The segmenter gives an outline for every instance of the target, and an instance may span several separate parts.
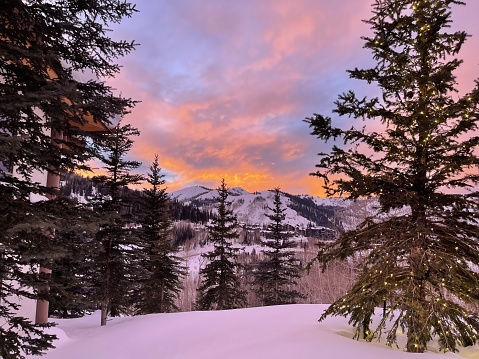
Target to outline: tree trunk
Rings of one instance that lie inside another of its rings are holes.
[[[42,300],[38,299],[36,304],[36,308],[35,323],[38,324],[47,324],[48,322],[49,310],[49,301],[47,300]],[[42,274],[47,275],[51,275],[52,271],[51,269],[40,266],[39,270],[39,274],[42,275]],[[45,290],[49,290],[48,288]]]
[[[106,261],[103,288],[102,295],[101,304],[101,326],[106,325],[107,321],[107,317],[110,304],[110,289],[111,273],[110,260],[111,252],[112,240],[109,236],[107,240]]]
[[[408,318],[407,339],[407,351],[414,353],[422,353],[426,350],[427,344],[430,339],[430,331],[431,327],[428,322],[428,304],[425,295],[424,286],[427,282],[428,273],[427,250],[426,218],[424,209],[413,208],[413,213],[416,219],[416,229],[417,237],[415,245],[411,248],[409,256],[409,264],[411,272],[411,283],[408,290],[403,294],[409,297],[405,300],[409,300],[407,314]]]
[[[101,304],[101,326],[105,326],[107,323],[108,305],[108,301],[104,301],[104,299]]]
[[[421,353],[425,352],[427,348],[427,344],[430,339],[430,330],[429,326],[427,322],[428,315],[428,311],[426,307],[427,304],[421,299],[417,298],[415,301],[414,310],[409,312],[408,315],[409,315],[407,333],[407,342],[406,346],[407,352],[416,353]]]
[[[48,323],[49,307],[49,302],[46,300],[37,300],[36,307],[36,311],[35,324],[44,324]],[[56,173],[57,169],[53,169],[47,173],[46,187],[58,189],[60,182],[60,174]],[[61,144],[56,143],[56,140],[62,140],[63,136],[62,132],[58,132],[52,129],[51,132],[51,137],[53,145],[61,146]],[[39,273],[41,275],[51,275],[52,269],[44,267],[44,264],[40,264]],[[52,195],[48,195],[49,200],[55,197]]]

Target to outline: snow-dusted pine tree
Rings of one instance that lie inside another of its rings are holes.
[[[238,224],[237,219],[231,208],[231,203],[228,199],[228,189],[224,179],[218,188],[217,207],[217,217],[213,220],[212,224],[208,226],[209,240],[213,245],[213,250],[203,255],[208,262],[205,267],[200,270],[201,283],[198,289],[198,294],[196,306],[201,310],[218,310],[240,308],[246,306],[246,293],[241,287],[239,273],[241,266],[238,264],[237,259],[239,249],[233,247],[232,240],[238,236],[237,230]]]
[[[156,155],[146,179],[150,187],[143,190],[141,222],[142,227],[140,236],[143,255],[141,262],[143,273],[139,283],[139,297],[136,305],[138,314],[160,313],[178,311],[175,302],[182,288],[182,278],[187,274],[181,258],[176,255],[177,250],[173,245],[171,236],[172,222],[169,197],[164,186],[165,180],[158,162],[158,156]]]
[[[266,237],[261,243],[266,249],[260,250],[264,257],[258,264],[254,273],[254,283],[255,291],[262,304],[267,306],[270,305],[291,304],[296,303],[297,299],[305,297],[294,288],[300,275],[300,266],[299,262],[295,257],[295,253],[292,249],[297,246],[291,239],[284,225],[285,215],[285,208],[282,207],[281,193],[279,188],[275,188],[274,193],[273,208],[267,208],[271,213],[266,216],[271,220],[268,226],[269,232]]]
[[[352,90],[339,96],[334,112],[338,115],[382,123],[383,130],[375,132],[353,127],[346,129],[333,127],[331,118],[317,115],[306,120],[313,129],[312,134],[323,140],[340,139],[344,147],[334,146],[331,153],[322,153],[316,176],[325,179],[325,189],[329,195],[344,195],[350,198],[377,197],[380,213],[369,218],[355,230],[344,233],[336,242],[321,247],[318,258],[324,265],[337,258],[344,259],[360,253],[366,256],[360,276],[351,290],[331,305],[322,318],[329,315],[350,316],[350,322],[359,327],[367,323],[375,307],[386,301],[387,309],[382,321],[369,337],[379,336],[386,321],[392,320],[387,329],[387,343],[396,343],[396,334],[399,329],[407,330],[407,352],[424,352],[432,336],[438,336],[441,349],[455,351],[458,345],[476,343],[479,333],[479,320],[471,308],[479,302],[479,273],[476,266],[479,261],[478,220],[479,192],[477,123],[479,119],[479,82],[469,94],[457,94],[454,72],[462,63],[456,57],[467,37],[463,31],[450,31],[451,8],[464,2],[451,0],[375,0],[373,14],[366,23],[372,27],[373,35],[365,38],[365,47],[372,50],[376,65],[369,69],[355,69],[348,72],[352,78],[374,83],[382,93],[380,98],[358,98]]]

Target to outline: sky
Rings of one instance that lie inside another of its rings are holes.
[[[124,96],[141,101],[125,119],[141,131],[130,154],[134,159],[144,162],[140,170],[145,174],[156,153],[171,191],[198,184],[215,189],[223,177],[229,187],[241,187],[251,192],[279,187],[284,191],[295,194],[323,195],[322,180],[309,176],[318,161],[317,152],[327,151],[331,144],[324,144],[311,135],[307,124],[302,120],[316,113],[330,115],[339,94],[352,89],[362,96],[375,96],[374,90],[361,82],[348,78],[347,69],[366,67],[373,65],[371,54],[363,48],[361,37],[370,34],[369,27],[360,20],[370,18],[372,0],[243,0],[239,1],[209,0],[137,0],[138,13],[113,28],[112,36],[116,39],[134,40],[141,45],[133,52],[118,61],[123,67],[121,73],[107,82]],[[467,6],[453,6],[454,29],[464,30],[472,35],[459,55],[465,62],[457,73],[460,91],[470,91],[479,75],[479,23],[477,19],[479,0],[467,0]]]
[[[110,319],[105,327],[100,327],[100,313],[96,312],[89,316],[77,319],[51,319],[59,324],[51,330],[60,339],[53,344],[58,348],[48,351],[41,359],[137,359],[245,359],[289,359],[293,358],[308,359],[350,359],[357,358],[380,359],[403,359],[418,358],[413,354],[405,352],[405,334],[398,332],[398,348],[384,345],[386,334],[383,334],[381,344],[374,340],[370,343],[359,340],[353,340],[354,328],[348,324],[348,320],[342,317],[329,317],[319,324],[317,320],[328,306],[320,304],[301,304],[219,311],[158,314]],[[473,359],[478,357],[478,346],[460,348],[458,353],[449,353],[438,352],[437,338],[428,345],[428,351],[420,355],[420,359]],[[376,314],[373,325],[377,324],[380,317]],[[28,356],[27,359],[34,359],[38,356]]]

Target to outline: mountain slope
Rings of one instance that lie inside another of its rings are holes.
[[[285,210],[286,218],[284,222],[296,228],[321,227],[336,228],[338,224],[335,214],[337,210],[348,205],[346,201],[338,199],[329,200],[325,199],[317,200],[313,197],[307,196],[297,196],[282,192],[281,199]],[[268,213],[268,207],[272,207],[273,203],[273,191],[267,191],[250,193],[239,187],[229,189],[230,194],[229,199],[232,203],[233,209],[240,222],[249,225],[263,226],[269,224]],[[179,201],[185,204],[193,204],[205,210],[214,210],[214,199],[217,195],[216,189],[210,189],[203,187],[197,186],[187,188],[170,193],[171,198]]]

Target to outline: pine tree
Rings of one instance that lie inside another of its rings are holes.
[[[267,248],[261,251],[265,258],[259,262],[254,275],[255,292],[261,300],[263,304],[267,306],[271,305],[290,304],[296,303],[297,299],[304,298],[304,295],[293,288],[297,283],[296,279],[300,278],[300,266],[298,261],[295,257],[295,252],[290,249],[297,247],[295,243],[289,239],[289,236],[284,227],[285,213],[286,209],[282,208],[281,193],[279,188],[275,188],[274,193],[273,208],[267,207],[273,213],[266,215],[270,220],[267,238],[261,241],[262,245]]]
[[[53,261],[49,292],[49,312],[51,317],[60,318],[77,318],[92,312],[97,309],[97,302],[95,296],[94,279],[96,276],[96,268],[90,259],[92,255],[100,250],[99,243],[93,240],[99,224],[97,218],[93,218],[93,213],[90,208],[78,204],[74,207],[77,209],[77,215],[82,221],[80,228],[70,229],[62,228],[57,232],[60,240],[66,248],[66,254],[61,256]]]
[[[17,296],[35,299],[41,298],[48,299],[49,274],[38,274],[38,264],[47,265],[67,252],[56,234],[59,229],[65,229],[75,222],[76,215],[70,204],[62,199],[43,201],[57,195],[55,188],[31,180],[34,174],[40,172],[54,176],[68,170],[87,169],[85,162],[95,154],[85,137],[95,137],[85,125],[85,119],[94,118],[93,125],[108,124],[110,118],[127,113],[135,102],[113,95],[109,87],[99,80],[79,81],[73,74],[78,71],[92,70],[97,76],[110,77],[119,71],[119,66],[113,62],[117,57],[125,55],[135,47],[134,42],[114,41],[108,35],[108,23],[121,21],[123,17],[131,15],[135,10],[129,3],[110,0],[78,3],[78,1],[4,0],[0,7],[0,193],[1,202],[0,233],[0,356],[5,359],[22,357],[26,354],[39,354],[51,345],[52,336],[44,334],[41,329],[17,313],[18,307],[13,299]],[[32,203],[31,198],[44,200]]]
[[[239,308],[246,306],[246,292],[242,289],[239,274],[240,266],[237,262],[237,258],[239,249],[233,247],[232,240],[238,236],[237,232],[238,222],[231,208],[231,202],[227,200],[228,196],[228,187],[223,179],[217,190],[219,195],[215,199],[217,202],[217,216],[208,227],[209,240],[213,245],[213,250],[203,255],[208,262],[204,268],[200,269],[201,283],[198,289],[197,308],[200,310],[219,310]]]
[[[130,173],[140,166],[139,162],[125,159],[133,144],[132,136],[138,136],[140,131],[128,124],[124,125],[120,122],[115,128],[112,136],[107,139],[105,145],[106,151],[102,159],[107,174],[95,177],[95,181],[102,185],[104,192],[99,194],[93,203],[94,210],[102,220],[100,229],[96,234],[96,240],[101,244],[102,250],[93,259],[98,267],[99,276],[97,280],[98,297],[101,311],[101,325],[106,325],[107,315],[116,316],[122,313],[129,313],[133,305],[130,300],[139,269],[140,251],[140,243],[136,229],[129,226],[137,220],[132,215],[129,201],[125,197],[124,193],[128,185],[137,185],[144,179],[141,175]]]
[[[334,111],[337,115],[380,122],[384,129],[379,133],[353,127],[346,130],[332,126],[332,119],[317,114],[307,120],[312,128],[312,134],[323,140],[342,138],[345,147],[334,146],[331,153],[322,153],[316,176],[323,178],[328,195],[344,195],[351,199],[376,196],[380,210],[356,229],[345,233],[334,243],[321,247],[318,258],[325,265],[336,258],[343,259],[359,254],[366,255],[359,278],[350,291],[331,305],[324,314],[349,316],[354,325],[367,327],[375,307],[387,300],[387,307],[382,321],[369,337],[379,336],[387,319],[392,321],[387,333],[387,341],[390,345],[396,342],[396,333],[399,328],[407,329],[407,352],[424,352],[433,336],[438,336],[441,349],[455,351],[457,346],[475,343],[479,333],[479,321],[470,308],[479,301],[477,264],[479,260],[478,219],[477,167],[479,163],[476,149],[479,144],[479,136],[475,133],[479,116],[479,81],[470,93],[457,95],[454,72],[462,63],[456,57],[468,35],[462,31],[450,32],[451,8],[464,2],[449,0],[376,0],[372,18],[365,22],[372,26],[375,35],[365,38],[365,47],[371,50],[376,61],[375,67],[348,71],[352,78],[374,83],[382,93],[382,98],[359,98],[351,91],[340,95]]]
[[[142,230],[141,237],[144,256],[142,267],[145,271],[144,276],[140,282],[140,291],[139,300],[137,304],[138,314],[160,313],[178,311],[175,302],[182,288],[182,279],[186,274],[186,269],[182,264],[182,259],[176,255],[177,249],[173,246],[171,236],[172,222],[170,210],[170,200],[165,187],[163,187],[166,182],[159,166],[157,154],[155,158],[146,179],[151,187],[143,190],[142,205],[142,216],[141,220]]]
[[[0,356],[7,359],[14,358],[23,358],[26,354],[40,355],[43,350],[52,347],[51,342],[55,336],[43,332],[44,328],[52,326],[49,324],[33,324],[29,319],[22,316],[17,312],[20,307],[18,298],[50,300],[52,295],[50,288],[58,284],[52,282],[51,277],[38,272],[38,263],[52,259],[65,257],[71,248],[64,242],[60,231],[81,231],[85,228],[82,219],[78,217],[78,209],[69,199],[60,197],[47,201],[38,201],[33,203],[28,200],[21,201],[17,198],[10,198],[14,192],[7,187],[0,186],[1,195],[0,208],[2,219],[0,226]]]

